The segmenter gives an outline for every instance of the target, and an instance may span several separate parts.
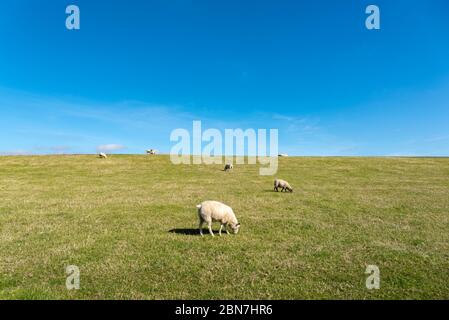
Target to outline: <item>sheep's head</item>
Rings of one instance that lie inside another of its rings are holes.
[[[236,223],[238,224],[232,224],[231,227],[233,233],[236,234],[239,232],[240,227],[240,223]]]

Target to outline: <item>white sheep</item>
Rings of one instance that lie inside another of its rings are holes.
[[[233,168],[233,164],[226,164],[223,171],[226,171],[234,169]]]
[[[101,158],[106,159],[107,157],[108,156],[104,153],[99,153],[99,158]]]
[[[277,155],[280,157],[288,157],[289,155],[284,153],[282,154]]]
[[[286,191],[293,192],[293,189],[287,181],[280,179],[275,179],[274,184],[274,189],[277,193],[278,192],[278,188],[281,188],[281,192]]]
[[[212,222],[218,221],[221,225],[219,231],[219,235],[221,236],[222,229],[225,227],[225,231],[229,234],[228,227],[230,227],[235,235],[238,233],[240,228],[240,224],[237,219],[231,207],[217,201],[205,201],[195,207],[199,208],[198,209],[199,221],[199,229],[201,236],[203,236],[202,227],[203,223],[207,223],[210,234],[214,236],[212,229]]]

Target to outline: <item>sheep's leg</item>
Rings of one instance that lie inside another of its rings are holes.
[[[222,223],[219,230],[219,236],[223,235],[222,234],[222,230],[224,226]]]
[[[203,222],[205,221],[201,220],[200,219],[199,226],[199,231],[201,236],[203,236],[203,231],[202,230]]]
[[[212,223],[210,222],[208,222],[208,228],[210,233],[214,238],[214,235],[212,229]]]

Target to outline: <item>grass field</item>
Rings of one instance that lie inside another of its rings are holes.
[[[258,165],[237,165],[233,172],[223,172],[220,165],[172,165],[167,156],[114,155],[104,160],[91,156],[46,156],[0,157],[0,299],[9,299],[333,299],[404,299],[449,299],[449,158],[281,158],[277,177],[288,180],[296,190],[291,194],[273,192],[273,176],[258,176]],[[212,238],[207,232],[202,239],[197,231],[198,219],[195,205],[206,199],[218,200],[232,206],[242,226],[239,234]],[[381,289],[369,291],[365,286],[365,267],[370,264],[378,265],[381,273]],[[81,289],[68,291],[65,286],[67,265],[77,265],[81,273]]]

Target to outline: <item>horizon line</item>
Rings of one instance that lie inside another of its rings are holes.
[[[282,158],[331,158],[329,157],[338,158],[449,158],[449,155],[298,155],[278,156],[280,155],[272,157]],[[28,154],[0,153],[0,157],[33,157],[56,156],[98,156],[100,153],[46,153],[48,154],[30,153]],[[155,155],[151,155],[143,153],[106,153],[107,155],[112,156],[144,156],[148,157],[167,156],[171,155],[168,153],[160,153]],[[216,156],[207,156],[210,157],[242,157],[246,158],[253,157],[270,157],[272,156],[264,156],[232,155],[220,155]],[[199,157],[203,157],[203,155],[197,155],[189,154],[187,155],[182,155],[180,156]]]

